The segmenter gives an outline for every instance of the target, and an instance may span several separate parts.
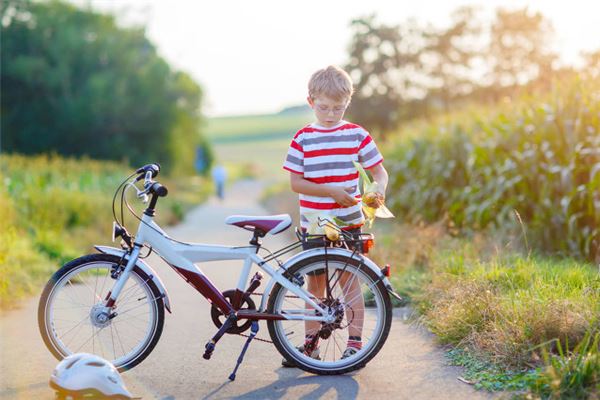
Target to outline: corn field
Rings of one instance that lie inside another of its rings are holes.
[[[535,251],[564,254],[594,260],[600,256],[600,107],[600,80],[579,78],[555,84],[552,92],[542,97],[526,98],[472,115],[467,113],[451,116],[443,123],[422,126],[415,131],[400,132],[402,138],[387,150],[386,164],[390,173],[389,197],[394,212],[413,220],[437,221],[446,218],[449,224],[459,230],[506,226],[515,223],[515,217],[521,220],[529,243]]]

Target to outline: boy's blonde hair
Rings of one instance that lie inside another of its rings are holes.
[[[308,84],[309,97],[314,100],[317,96],[325,96],[337,101],[342,101],[346,99],[350,99],[354,91],[352,81],[348,73],[342,69],[333,65],[331,65],[323,69],[316,71],[311,77]]]

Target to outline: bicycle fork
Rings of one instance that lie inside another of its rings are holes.
[[[115,307],[116,300],[120,294],[128,279],[131,272],[135,266],[139,255],[141,250],[141,246],[135,245],[129,257],[127,264],[125,268],[119,275],[112,289],[108,294],[106,298],[106,302],[105,306],[109,308]]]

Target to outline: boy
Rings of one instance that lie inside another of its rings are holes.
[[[308,214],[326,210],[332,217],[336,217],[346,224],[342,229],[353,235],[360,234],[365,219],[362,211],[359,187],[359,174],[352,162],[359,162],[364,168],[369,170],[378,185],[377,196],[382,204],[388,181],[388,175],[382,164],[383,159],[369,133],[363,128],[342,119],[351,99],[353,88],[350,76],[340,68],[335,66],[329,66],[314,73],[309,80],[307,101],[314,112],[316,121],[299,130],[291,142],[283,168],[290,172],[290,181],[292,190],[299,193],[301,230],[305,233],[309,226]],[[356,299],[352,305],[355,319],[348,327],[349,339],[342,358],[350,357],[362,348],[362,316],[364,312],[364,303],[358,282],[343,275],[340,280],[346,297]],[[314,358],[319,359],[318,339],[313,349],[314,337],[320,327],[320,322],[308,321],[305,324],[305,344],[299,350]],[[325,273],[308,275],[308,290],[317,297],[322,297],[325,290]],[[304,250],[324,245],[322,241],[311,242],[306,242],[303,246]],[[284,359],[282,365],[291,367],[295,366]]]

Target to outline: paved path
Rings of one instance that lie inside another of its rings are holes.
[[[156,257],[147,260],[161,275],[169,292],[173,314],[167,314],[163,334],[155,350],[144,362],[123,375],[127,385],[132,393],[145,399],[272,399],[357,398],[380,399],[487,399],[493,397],[484,392],[478,392],[457,379],[461,373],[460,368],[447,366],[443,353],[434,343],[433,337],[422,329],[403,323],[405,310],[396,309],[390,335],[382,351],[362,370],[345,376],[325,377],[309,374],[297,369],[280,368],[281,357],[272,345],[255,341],[251,346],[234,382],[227,380],[244,342],[241,337],[227,335],[221,340],[211,361],[202,360],[203,345],[217,331],[210,319],[208,303],[161,260]],[[0,320],[0,399],[53,399],[53,394],[47,385],[48,377],[57,362],[45,348],[38,332],[36,317],[37,301],[37,296],[24,303],[23,308],[3,314]],[[247,214],[264,215],[268,213],[257,204],[261,188],[255,181],[241,181],[232,187],[223,203],[213,198],[208,203],[193,210],[182,224],[167,230],[170,235],[181,240],[196,242],[242,245],[248,242],[250,235],[247,231],[223,224],[225,217],[232,214]],[[214,262],[199,266],[221,290],[234,287],[241,267],[235,262]],[[265,238],[264,245],[275,250],[290,240],[289,236],[283,234]],[[267,326],[262,322],[259,337],[268,338]]]

